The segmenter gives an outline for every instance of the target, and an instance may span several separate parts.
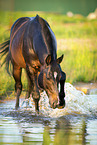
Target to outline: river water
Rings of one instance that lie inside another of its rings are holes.
[[[3,103],[0,103],[0,145],[31,145],[80,145],[97,145],[97,95],[95,94],[90,95],[86,95],[82,92],[75,89],[71,84],[67,83],[66,84],[66,106],[62,109],[54,109],[50,108],[48,97],[46,96],[45,92],[41,94],[40,105],[40,113],[36,114],[34,110],[34,103],[32,99],[30,100],[30,104],[31,108],[24,108],[26,107],[25,103],[23,104],[24,99],[22,98],[20,101],[21,106],[19,110],[18,111],[14,110],[15,102],[15,100],[4,101]]]

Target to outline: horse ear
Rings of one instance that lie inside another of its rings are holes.
[[[57,64],[60,64],[62,62],[64,55],[63,55],[57,59]]]
[[[48,66],[51,62],[51,55],[48,55],[46,59],[46,63]]]

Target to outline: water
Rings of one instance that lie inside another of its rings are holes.
[[[22,103],[24,99],[21,99],[21,107],[18,111],[14,111],[15,101],[16,100],[6,101],[0,104],[0,145],[6,144],[7,145],[31,145],[59,145],[61,142],[61,145],[97,145],[97,95],[91,94],[93,95],[86,95],[80,91],[76,90],[73,86],[68,83],[66,83],[66,107],[62,109],[54,109],[50,108],[49,101],[45,93],[42,94],[40,101],[40,114],[38,115],[35,113],[33,100],[30,101],[30,106],[32,106],[32,108],[25,109],[25,102],[22,106]]]

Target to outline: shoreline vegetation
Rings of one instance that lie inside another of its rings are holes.
[[[67,76],[67,80],[66,81],[71,83],[74,84],[78,82],[83,82],[87,83],[92,82],[97,82],[97,18],[95,19],[88,19],[88,18],[81,15],[74,15],[70,17],[66,15],[56,14],[52,13],[38,12],[14,12],[0,11],[0,44],[9,38],[10,34],[10,29],[12,25],[18,18],[27,16],[32,17],[36,16],[36,14],[40,15],[42,17],[47,20],[55,34],[57,41],[58,50],[57,52],[59,57],[62,54],[64,54],[64,58],[62,63],[61,66],[63,70],[64,71],[65,71]],[[0,82],[0,96],[6,94],[7,96],[7,92],[14,91],[14,82],[13,78],[8,75],[6,71],[5,66],[1,67],[2,61],[5,58],[1,58],[0,61],[0,77],[1,75]],[[25,73],[23,69],[22,75],[23,89],[26,90],[27,88],[27,81]]]

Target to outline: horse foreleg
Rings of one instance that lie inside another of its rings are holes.
[[[31,93],[32,95],[32,97],[35,103],[35,111],[38,112],[39,112],[39,101],[40,95],[37,83],[37,74],[34,73],[34,69],[30,66],[27,65],[26,68],[27,74],[29,79],[27,80],[31,83],[29,83],[30,85],[29,86],[30,88],[28,90],[28,98]]]
[[[65,86],[66,74],[64,72],[60,72],[62,73],[62,76],[60,80],[60,86],[59,99],[59,107],[63,107],[62,108],[65,106],[65,98],[64,100],[65,96],[65,92],[64,87]]]
[[[39,112],[39,103],[40,95],[37,83],[37,76],[35,74],[34,79],[34,89],[32,91],[32,96],[35,103],[35,110],[38,114]]]
[[[35,109],[36,113],[39,113],[39,99],[34,99],[35,105]]]
[[[16,99],[16,103],[15,108],[18,109],[19,107],[19,97],[21,93],[22,89],[21,76],[22,69],[21,68],[14,65],[13,68],[13,75],[15,82],[15,90],[17,94]]]

